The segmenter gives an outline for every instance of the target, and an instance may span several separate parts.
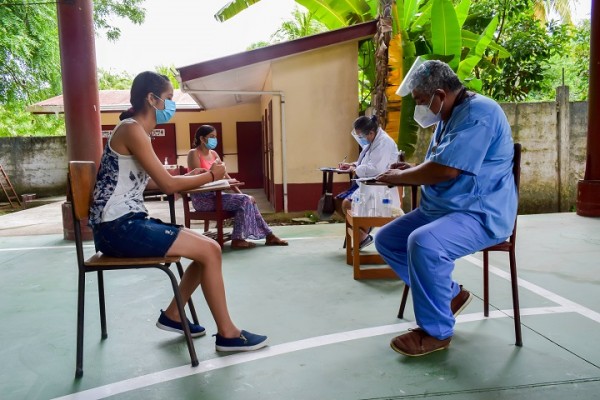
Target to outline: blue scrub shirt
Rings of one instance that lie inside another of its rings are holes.
[[[512,164],[514,148],[510,127],[500,106],[492,100],[480,95],[475,95],[467,98],[454,108],[451,118],[445,123],[438,124],[429,146],[425,160],[455,168],[463,172],[455,178],[438,184],[422,186],[420,208],[427,216],[438,217],[454,212],[466,212],[478,220],[494,238],[505,238],[511,235],[517,211],[517,193],[512,172]]]

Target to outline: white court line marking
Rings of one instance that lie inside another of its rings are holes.
[[[524,280],[518,277],[518,285],[532,292],[553,302],[561,305],[565,307],[570,308],[574,311],[596,322],[600,322],[600,313],[594,311],[556,294],[539,286]],[[490,264],[489,269],[490,272],[506,280],[510,281],[510,273],[503,270]],[[482,261],[472,256],[465,256],[463,259],[483,269]]]
[[[44,250],[67,249],[71,248],[74,249],[76,245],[65,245],[33,247],[28,247],[10,248],[0,249],[0,252],[23,251],[28,250]],[[284,238],[285,240],[290,241],[295,241],[304,240],[315,239],[315,237],[299,237],[295,238]],[[321,236],[320,239],[325,238],[339,238],[339,236]],[[83,247],[86,248],[92,248],[95,246],[92,244],[84,244]],[[260,242],[260,240],[250,240],[253,241]]]
[[[201,362],[198,367],[182,366],[141,376],[90,389],[61,397],[53,400],[86,399],[84,400],[100,399],[125,392],[142,388],[152,385],[248,362],[298,351],[353,340],[389,334],[394,334],[415,326],[414,322],[403,323],[363,329],[322,336],[271,346],[253,353],[240,353]],[[538,315],[574,312],[600,323],[600,314],[520,278],[518,285],[561,305],[557,307],[544,307],[521,309],[521,315]],[[458,316],[456,323],[474,322],[486,319],[482,312]],[[491,311],[488,318],[505,318],[513,315],[512,309]],[[504,279],[510,280],[510,274],[490,264],[490,272]],[[481,268],[483,263],[474,257],[468,256],[463,259]]]
[[[169,381],[220,369],[262,359],[333,344],[389,334],[395,334],[416,326],[414,322],[394,324],[343,332],[300,340],[267,347],[255,352],[239,353],[200,362],[196,368],[189,365],[169,369],[105,385],[60,397],[52,400],[86,400],[99,399]],[[541,307],[520,310],[523,315],[535,315],[552,314],[573,311],[568,307]],[[457,323],[462,323],[478,321],[487,318],[480,312],[458,316]],[[491,311],[488,318],[507,318],[513,310]]]

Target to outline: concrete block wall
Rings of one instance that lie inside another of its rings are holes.
[[[587,140],[588,102],[568,102],[568,87],[559,87],[557,91],[557,102],[516,103],[500,103],[510,123],[514,141],[522,144],[521,176],[519,213],[524,214],[575,211],[577,192],[577,182],[584,177]],[[409,161],[414,162],[422,162],[431,136],[431,129],[420,131],[415,154]]]
[[[523,145],[520,206],[518,211],[522,214],[573,211],[576,204],[576,193],[577,181],[583,178],[585,165],[587,138],[588,106],[586,102],[568,102],[568,87],[557,88],[557,102],[519,103],[501,103],[512,129],[514,139]],[[0,160],[18,194],[36,193],[37,197],[50,196],[60,196],[66,193],[67,154],[65,137],[16,137],[14,138],[0,138]],[[431,134],[431,129],[420,132],[415,155],[408,161],[415,162],[422,162]],[[6,201],[4,194],[0,192],[0,201]]]
[[[0,161],[18,195],[29,193],[35,193],[39,197],[66,195],[67,154],[66,147],[66,137],[62,136],[55,137],[20,137],[0,138]],[[4,193],[0,190],[0,201],[6,201]]]

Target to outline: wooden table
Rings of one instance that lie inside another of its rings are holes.
[[[348,210],[345,218],[346,224],[346,263],[353,266],[353,276],[355,280],[366,279],[396,279],[398,278],[394,271],[388,266],[382,267],[375,267],[361,268],[361,264],[372,264],[377,265],[386,264],[380,254],[376,253],[364,254],[360,254],[359,246],[361,229],[365,231],[372,227],[381,227],[394,220],[396,217],[378,217],[354,216],[351,210]],[[398,186],[411,187],[411,206],[413,210],[418,206],[417,199],[418,186],[414,185],[394,185]],[[362,182],[368,185],[389,186],[385,184],[373,180]]]

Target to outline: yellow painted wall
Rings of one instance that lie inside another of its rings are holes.
[[[323,177],[317,168],[324,166],[335,166],[347,155],[349,160],[356,160],[358,153],[357,144],[350,135],[352,124],[358,115],[358,77],[357,42],[350,42],[313,51],[273,62],[272,67],[272,90],[281,90],[285,95],[284,115],[286,130],[286,163],[288,183],[311,183],[320,182]],[[275,144],[280,146],[281,140],[279,124],[274,124]],[[281,151],[275,151],[275,165],[281,165]],[[335,176],[336,181],[347,181],[347,175]],[[278,108],[274,107],[274,120],[281,117]],[[276,183],[281,183],[281,176],[276,174]],[[274,106],[279,103],[278,99],[273,97]]]
[[[286,158],[285,165],[288,183],[317,183],[322,181],[322,175],[318,168],[325,166],[336,166],[346,155],[349,162],[358,158],[358,146],[349,134],[352,129],[352,124],[358,115],[358,77],[357,42],[348,42],[273,61],[262,90],[280,92],[283,96],[267,94],[261,96],[260,103],[239,105],[234,107],[196,112],[178,111],[173,118],[176,128],[178,164],[185,165],[189,146],[189,123],[222,122],[224,153],[237,153],[236,122],[260,121],[270,101],[272,101],[274,165],[274,180],[277,185],[283,183],[282,134],[282,119],[285,124]],[[104,125],[116,125],[119,113],[102,113],[100,122]],[[228,171],[232,173],[238,172],[237,155],[224,156]],[[336,182],[344,182],[348,179],[346,175],[333,175]],[[282,97],[286,103],[281,103]]]
[[[225,154],[230,153],[237,153],[236,122],[260,121],[261,117],[261,111],[260,104],[257,103],[253,104],[243,104],[228,108],[194,112],[192,111],[177,111],[171,122],[175,123],[178,164],[185,166],[187,165],[187,154],[190,149],[189,142],[189,126],[191,123],[218,122],[222,122],[223,138],[223,150]],[[116,125],[119,121],[119,113],[101,113],[101,125]],[[225,156],[224,160],[227,166],[228,172],[234,173],[238,172],[237,158],[236,154]]]

